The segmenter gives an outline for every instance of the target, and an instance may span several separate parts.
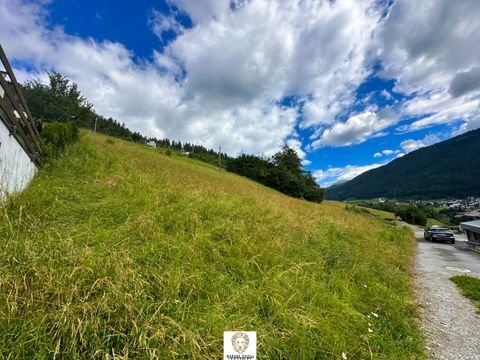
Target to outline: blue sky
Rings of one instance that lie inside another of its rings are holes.
[[[45,71],[57,70],[75,81],[100,114],[113,117],[142,134],[200,143],[213,148],[220,146],[232,155],[242,152],[271,155],[286,143],[298,150],[307,169],[311,170],[322,185],[348,180],[364,171],[384,164],[409,152],[480,126],[480,46],[480,2],[471,0],[385,1],[376,0],[364,1],[197,0],[85,1],[76,0],[48,1],[8,0],[0,4],[0,41],[11,59],[19,79],[45,78]]]

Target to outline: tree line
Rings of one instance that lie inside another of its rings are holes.
[[[230,171],[254,180],[290,196],[320,203],[324,197],[324,190],[318,186],[311,172],[304,171],[297,153],[289,147],[285,146],[271,158],[243,154],[235,158],[231,157],[224,153],[199,145],[167,139],[148,138],[137,132],[133,132],[122,123],[110,117],[106,118],[94,111],[93,106],[81,93],[77,85],[61,74],[54,72],[48,74],[49,80],[47,84],[37,80],[28,81],[22,85],[23,91],[33,116],[40,120],[40,126],[46,131],[50,144],[63,142],[60,138],[67,128],[58,125],[58,122],[71,123],[83,128],[93,129],[104,134],[133,142],[146,144],[149,140],[155,142],[156,146],[188,154],[189,157],[222,167]]]
[[[263,158],[253,155],[248,155],[244,154],[229,161],[227,167],[228,170],[249,178],[279,191],[290,196],[316,202],[321,202],[324,198],[324,189],[320,188],[316,182],[311,172],[304,170],[300,159],[295,151],[286,145],[271,158]]]
[[[391,200],[387,200],[382,202],[365,200],[354,202],[359,206],[376,209],[393,213],[395,214],[395,216],[408,223],[422,226],[426,226],[429,218],[448,224],[450,223],[449,218],[433,207],[422,203],[401,203]]]

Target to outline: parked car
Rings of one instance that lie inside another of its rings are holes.
[[[424,236],[425,240],[432,241],[442,241],[447,242],[451,244],[455,244],[455,238],[453,232],[447,228],[444,228],[436,226],[434,226],[427,228],[424,232]]]

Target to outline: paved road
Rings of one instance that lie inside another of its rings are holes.
[[[476,312],[475,308],[469,300],[460,294],[455,284],[448,279],[454,275],[463,274],[480,277],[480,255],[469,250],[466,245],[464,237],[458,236],[455,245],[428,242],[423,239],[423,230],[416,227],[409,226],[415,233],[418,245],[415,266],[416,287],[415,292],[420,306],[421,328],[426,340],[427,352],[432,359],[451,360],[480,360],[480,317]]]

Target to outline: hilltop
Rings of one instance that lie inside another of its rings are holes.
[[[381,197],[394,198],[436,199],[445,198],[464,198],[470,196],[480,196],[480,146],[480,128],[436,144],[416,150],[381,167],[368,171],[345,183],[334,186],[328,189],[326,193],[327,198],[339,200],[354,199],[368,199]]]
[[[415,323],[415,310],[410,287],[410,267],[414,244],[411,233],[371,217],[347,211],[342,204],[328,201],[318,204],[291,198],[244,178],[182,156],[83,131],[79,142],[66,148],[65,153],[42,168],[26,191],[12,198],[0,208],[0,275],[0,354],[13,358],[91,358],[96,357],[151,358],[221,358],[224,330],[257,330],[259,358],[340,358],[344,352],[349,358],[408,359],[422,357],[422,344]]]

